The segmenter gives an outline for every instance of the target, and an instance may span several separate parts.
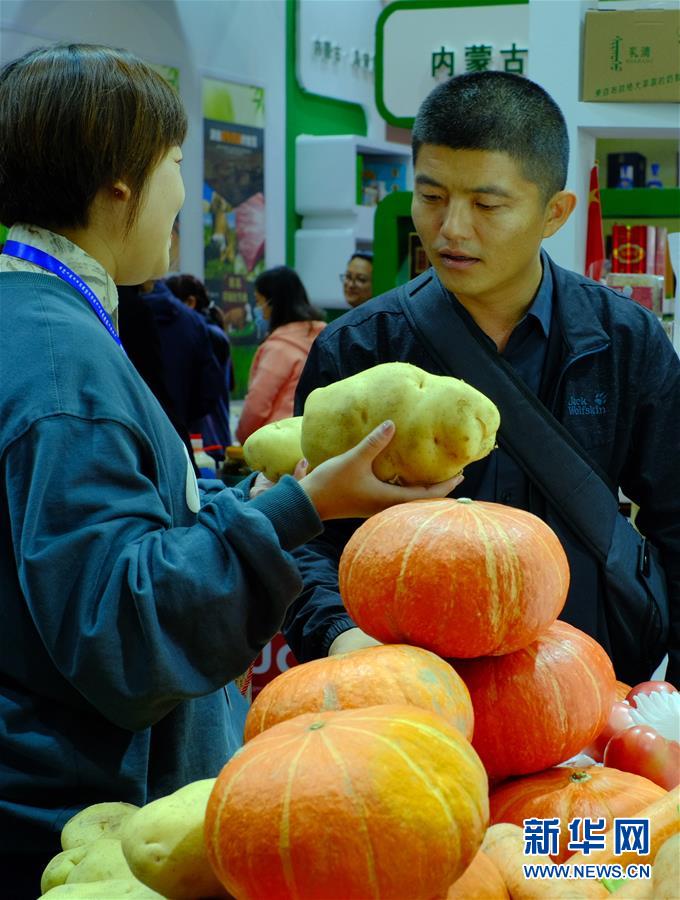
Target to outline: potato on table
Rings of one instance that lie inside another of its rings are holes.
[[[119,839],[105,837],[89,843],[63,851],[51,859],[41,876],[41,890],[43,894],[60,884],[69,883],[87,883],[97,881],[116,879],[129,879],[133,877],[129,867],[124,857]]]
[[[192,900],[196,898],[222,898],[228,896],[212,870],[206,852],[204,842],[204,822],[207,803],[216,779],[204,779],[189,784],[175,792],[152,802],[143,807],[128,820],[122,833],[122,848],[133,875],[154,890],[173,900]]]
[[[438,483],[460,473],[468,463],[483,458],[494,448],[500,417],[497,407],[483,394],[463,381],[452,377],[433,375],[413,365],[396,362],[378,365],[347,378],[312,391],[306,400],[302,423],[301,448],[311,470],[325,460],[348,450],[386,419],[392,419],[396,426],[396,435],[374,462],[374,472],[381,481],[409,485]]]
[[[110,837],[118,836],[121,827],[126,818],[139,809],[136,805],[123,802],[102,802],[86,807],[66,822],[61,833],[61,843],[63,850],[81,846],[105,836]]]

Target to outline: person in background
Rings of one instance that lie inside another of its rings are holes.
[[[193,781],[215,776],[241,743],[247,702],[236,683],[278,627],[302,584],[289,551],[320,532],[324,518],[370,515],[399,501],[447,494],[454,481],[431,488],[404,489],[377,481],[371,463],[394,435],[394,423],[385,422],[351,450],[305,474],[304,465],[269,489],[258,474],[231,490],[217,481],[197,481],[180,438],[121,346],[116,323],[118,285],[138,285],[167,273],[172,225],[185,197],[180,166],[187,119],[179,96],[160,75],[130,53],[101,46],[70,44],[37,48],[0,69],[0,220],[10,228],[0,259],[0,564],[0,857],[3,900],[31,900],[39,895],[41,870],[60,849],[60,831],[67,820],[86,806],[112,800],[144,805]]]
[[[156,321],[151,308],[140,300],[141,285],[125,286],[117,286],[118,300],[118,322],[120,339],[128,357],[151,390],[186,447],[196,475],[200,473],[194,461],[192,444],[188,425],[180,420],[167,387],[160,338]]]
[[[462,494],[473,499],[493,501],[531,511],[549,523],[564,546],[570,565],[570,587],[562,618],[598,640],[623,666],[648,678],[668,651],[668,680],[680,685],[680,362],[656,316],[601,284],[557,266],[540,245],[567,222],[577,197],[566,189],[569,149],[567,128],[560,108],[538,84],[512,73],[485,71],[458,75],[435,87],[417,112],[412,135],[414,178],[412,218],[432,267],[407,287],[415,305],[424,282],[438,295],[443,317],[451,312],[459,316],[477,340],[511,367],[611,483],[614,498],[619,490],[640,506],[635,525],[659,551],[668,584],[670,635],[660,612],[667,602],[661,593],[639,610],[628,633],[640,635],[635,660],[613,644],[607,616],[612,615],[615,629],[621,610],[609,610],[602,564],[580,534],[575,533],[505,443],[503,415],[498,436],[499,448],[486,458],[467,466]],[[448,374],[410,323],[401,304],[399,290],[393,290],[336,319],[315,341],[299,383],[295,406],[299,414],[310,391],[381,363],[403,360],[435,374]],[[299,662],[373,643],[348,616],[338,592],[337,565],[343,546],[359,523],[330,523],[322,536],[295,553],[306,587],[289,611],[283,632]],[[453,346],[451,355],[465,354],[465,346]],[[581,414],[584,407],[597,410],[597,414]]]
[[[141,287],[140,300],[152,310],[160,340],[166,386],[171,398],[179,421],[191,434],[200,432],[200,423],[204,416],[215,411],[224,392],[224,370],[214,352],[213,344],[206,319],[181,301],[169,288],[165,279],[147,280]]]
[[[349,306],[354,308],[364,303],[373,296],[372,276],[373,270],[373,254],[363,251],[358,251],[351,256],[345,272],[340,274],[340,278],[343,288],[344,297]]]
[[[254,284],[256,302],[269,326],[269,335],[256,351],[251,368],[248,391],[243,406],[236,433],[238,439],[242,444],[255,431],[264,425],[293,415],[295,389],[310,349],[317,336],[325,327],[322,313],[310,303],[304,286],[296,272],[284,265],[260,273]]]
[[[230,391],[233,386],[233,371],[230,350],[230,343],[225,328],[224,317],[218,307],[211,302],[203,282],[191,274],[172,275],[166,279],[166,285],[178,299],[204,319],[207,325],[213,352],[223,370],[223,390],[219,397],[213,410],[204,415],[199,424],[205,451],[211,455],[218,463],[224,460],[226,448],[232,444],[230,426],[229,412]]]

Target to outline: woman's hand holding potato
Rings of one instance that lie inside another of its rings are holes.
[[[320,464],[310,473],[301,478],[299,483],[309,496],[322,520],[345,518],[366,518],[390,506],[418,499],[429,499],[447,496],[462,480],[462,475],[457,475],[445,481],[425,486],[415,486],[403,487],[381,481],[374,475],[373,462],[391,441],[395,433],[395,424],[388,419],[376,428],[353,448]],[[302,471],[298,466],[296,473]]]

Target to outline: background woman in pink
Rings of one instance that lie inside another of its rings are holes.
[[[325,325],[322,312],[310,304],[304,285],[297,274],[289,267],[279,266],[263,272],[255,281],[255,298],[264,318],[269,324],[269,334],[256,352],[251,369],[248,389],[236,434],[242,444],[255,430],[270,422],[292,416],[295,390],[312,343]]]

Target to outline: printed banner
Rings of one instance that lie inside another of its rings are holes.
[[[376,26],[376,105],[383,119],[392,125],[409,128],[420,104],[437,83],[464,72],[499,70],[527,76],[529,53],[529,0],[405,0],[399,0],[384,7]]]
[[[253,282],[264,267],[265,232],[264,169],[264,93],[262,88],[205,78],[203,83],[204,147],[204,185],[203,189],[205,284],[211,299],[223,308],[231,344],[234,376],[233,396],[238,399],[245,395],[250,364],[258,343],[264,336],[255,328]]]
[[[264,648],[254,663],[252,674],[252,698],[254,699],[263,687],[287,669],[298,663],[281,633],[277,633],[274,637]]]

